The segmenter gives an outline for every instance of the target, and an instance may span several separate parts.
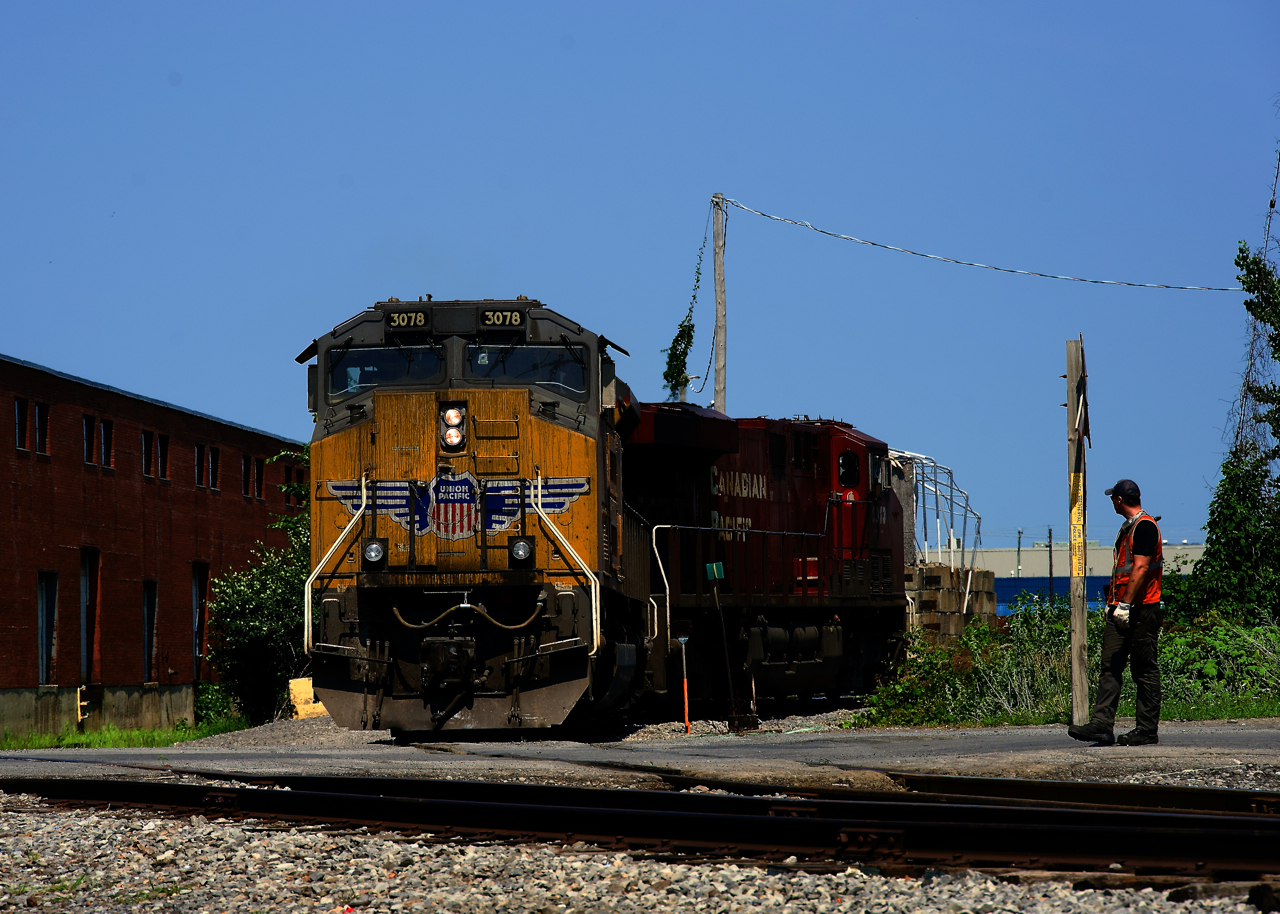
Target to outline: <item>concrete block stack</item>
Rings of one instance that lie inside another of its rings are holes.
[[[927,564],[906,567],[905,585],[908,598],[908,629],[925,631],[932,639],[945,642],[956,638],[973,619],[980,618],[993,628],[996,623],[996,600],[993,571],[979,569],[952,569],[948,564]]]

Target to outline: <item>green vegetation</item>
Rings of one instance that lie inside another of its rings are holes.
[[[243,728],[248,725],[239,718],[224,717],[192,726],[184,720],[172,729],[138,729],[122,730],[109,725],[99,730],[83,732],[69,728],[56,735],[31,732],[21,736],[11,736],[6,730],[0,738],[0,751],[32,749],[67,748],[163,747]]]
[[[249,569],[224,575],[212,582],[210,606],[210,659],[226,689],[251,725],[258,725],[291,713],[287,682],[304,671],[308,659],[302,652],[303,614],[303,587],[310,570],[310,551],[308,539],[291,533],[286,549],[258,546]]]
[[[227,694],[251,726],[292,714],[287,682],[304,674],[308,659],[302,651],[303,619],[303,587],[311,569],[309,505],[309,486],[303,482],[279,487],[287,494],[303,498],[304,511],[278,516],[272,526],[285,532],[288,545],[280,549],[259,544],[247,569],[222,575],[211,582],[209,634],[210,659]],[[309,447],[299,452],[285,452],[271,460],[289,457],[309,466]]]
[[[1163,587],[1168,619],[1188,624],[1209,611],[1245,625],[1265,625],[1280,617],[1280,502],[1270,463],[1255,443],[1245,439],[1231,449],[1221,467],[1221,476],[1210,504],[1204,555],[1188,576],[1181,576],[1175,559],[1166,570]]]
[[[1069,599],[1061,595],[1052,600],[1025,592],[1015,600],[1002,630],[993,630],[977,620],[952,644],[934,644],[918,632],[909,635],[908,656],[896,678],[881,685],[869,699],[867,712],[849,721],[848,726],[889,725],[909,726],[1068,723],[1070,718]],[[1167,623],[1158,650],[1164,696],[1162,718],[1202,719],[1280,715],[1280,628],[1272,624],[1250,627],[1211,612],[1191,623]],[[1104,617],[1096,609],[1089,614],[1088,635],[1089,679],[1091,690],[1097,687]],[[1132,681],[1127,675],[1119,715],[1134,715]]]
[[[663,376],[664,387],[668,390],[670,400],[678,400],[681,391],[688,382],[687,367],[687,359],[694,340],[694,329],[693,315],[700,286],[702,265],[706,242],[706,234],[699,249],[691,301],[686,314],[678,325],[677,330],[670,347],[661,351],[667,355],[667,364]]]

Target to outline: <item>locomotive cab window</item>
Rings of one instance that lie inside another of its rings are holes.
[[[840,454],[837,464],[838,468],[838,483],[841,487],[848,488],[856,487],[860,480],[860,459],[857,453],[849,449]]]
[[[328,392],[329,402],[337,402],[375,387],[406,384],[423,384],[437,381],[442,377],[443,362],[442,353],[431,347],[415,346],[411,347],[381,347],[334,349],[329,351]]]
[[[549,389],[576,401],[585,401],[587,397],[587,348],[579,345],[542,345],[492,344],[488,345],[467,345],[465,369],[467,378],[484,379],[500,385],[534,385]]]

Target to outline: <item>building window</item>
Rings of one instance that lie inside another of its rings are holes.
[[[28,449],[28,417],[29,401],[24,398],[15,398],[16,442],[16,448],[24,450]]]
[[[209,564],[202,562],[193,562],[192,581],[192,593],[193,671],[193,681],[200,678],[203,654],[209,572]]]
[[[143,430],[142,435],[143,448],[142,461],[143,473],[144,477],[151,477],[154,475],[153,468],[153,450],[154,432]]]
[[[109,467],[113,466],[113,422],[110,420],[101,420],[100,437],[100,449],[101,457],[100,462],[103,467]]]
[[[294,496],[292,491],[293,475],[293,469],[287,465],[284,469],[284,487],[283,491],[286,505],[290,505],[294,503]]]
[[[209,488],[213,490],[219,489],[219,477],[220,449],[215,447],[209,447]]]
[[[298,487],[296,496],[295,497],[297,505],[301,506],[307,503],[306,477],[304,472],[300,467],[296,471],[295,481]]]
[[[169,450],[169,436],[164,434],[157,435],[158,443],[158,462],[159,478],[165,479],[169,478],[168,464]]]
[[[264,473],[265,467],[263,458],[254,458],[254,497],[260,500],[264,498]]]
[[[248,455],[243,455],[242,460],[242,494],[246,497],[250,497],[252,490],[252,457]]]
[[[95,416],[83,415],[83,422],[84,452],[84,461],[90,464],[94,463],[96,458],[95,439],[95,434],[97,423]]]
[[[153,580],[143,580],[144,624],[143,640],[144,652],[144,683],[156,681],[155,672],[155,639],[157,616],[157,582]]]
[[[38,616],[37,625],[39,660],[39,684],[49,684],[53,681],[56,641],[58,575],[56,571],[38,571]]]
[[[36,402],[35,406],[36,426],[36,453],[45,455],[49,455],[48,443],[49,405]]]
[[[205,482],[205,447],[201,444],[194,445],[195,463],[195,483],[197,487],[203,487]]]
[[[80,623],[81,636],[80,653],[80,677],[82,685],[93,681],[93,666],[97,649],[97,628],[100,555],[98,549],[88,548],[81,548],[81,580]]]

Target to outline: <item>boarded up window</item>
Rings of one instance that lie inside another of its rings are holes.
[[[39,684],[49,684],[53,682],[56,645],[58,581],[58,573],[54,571],[38,571],[37,625],[39,660]]]
[[[28,448],[28,421],[29,401],[24,398],[15,398],[16,447],[24,450]]]

